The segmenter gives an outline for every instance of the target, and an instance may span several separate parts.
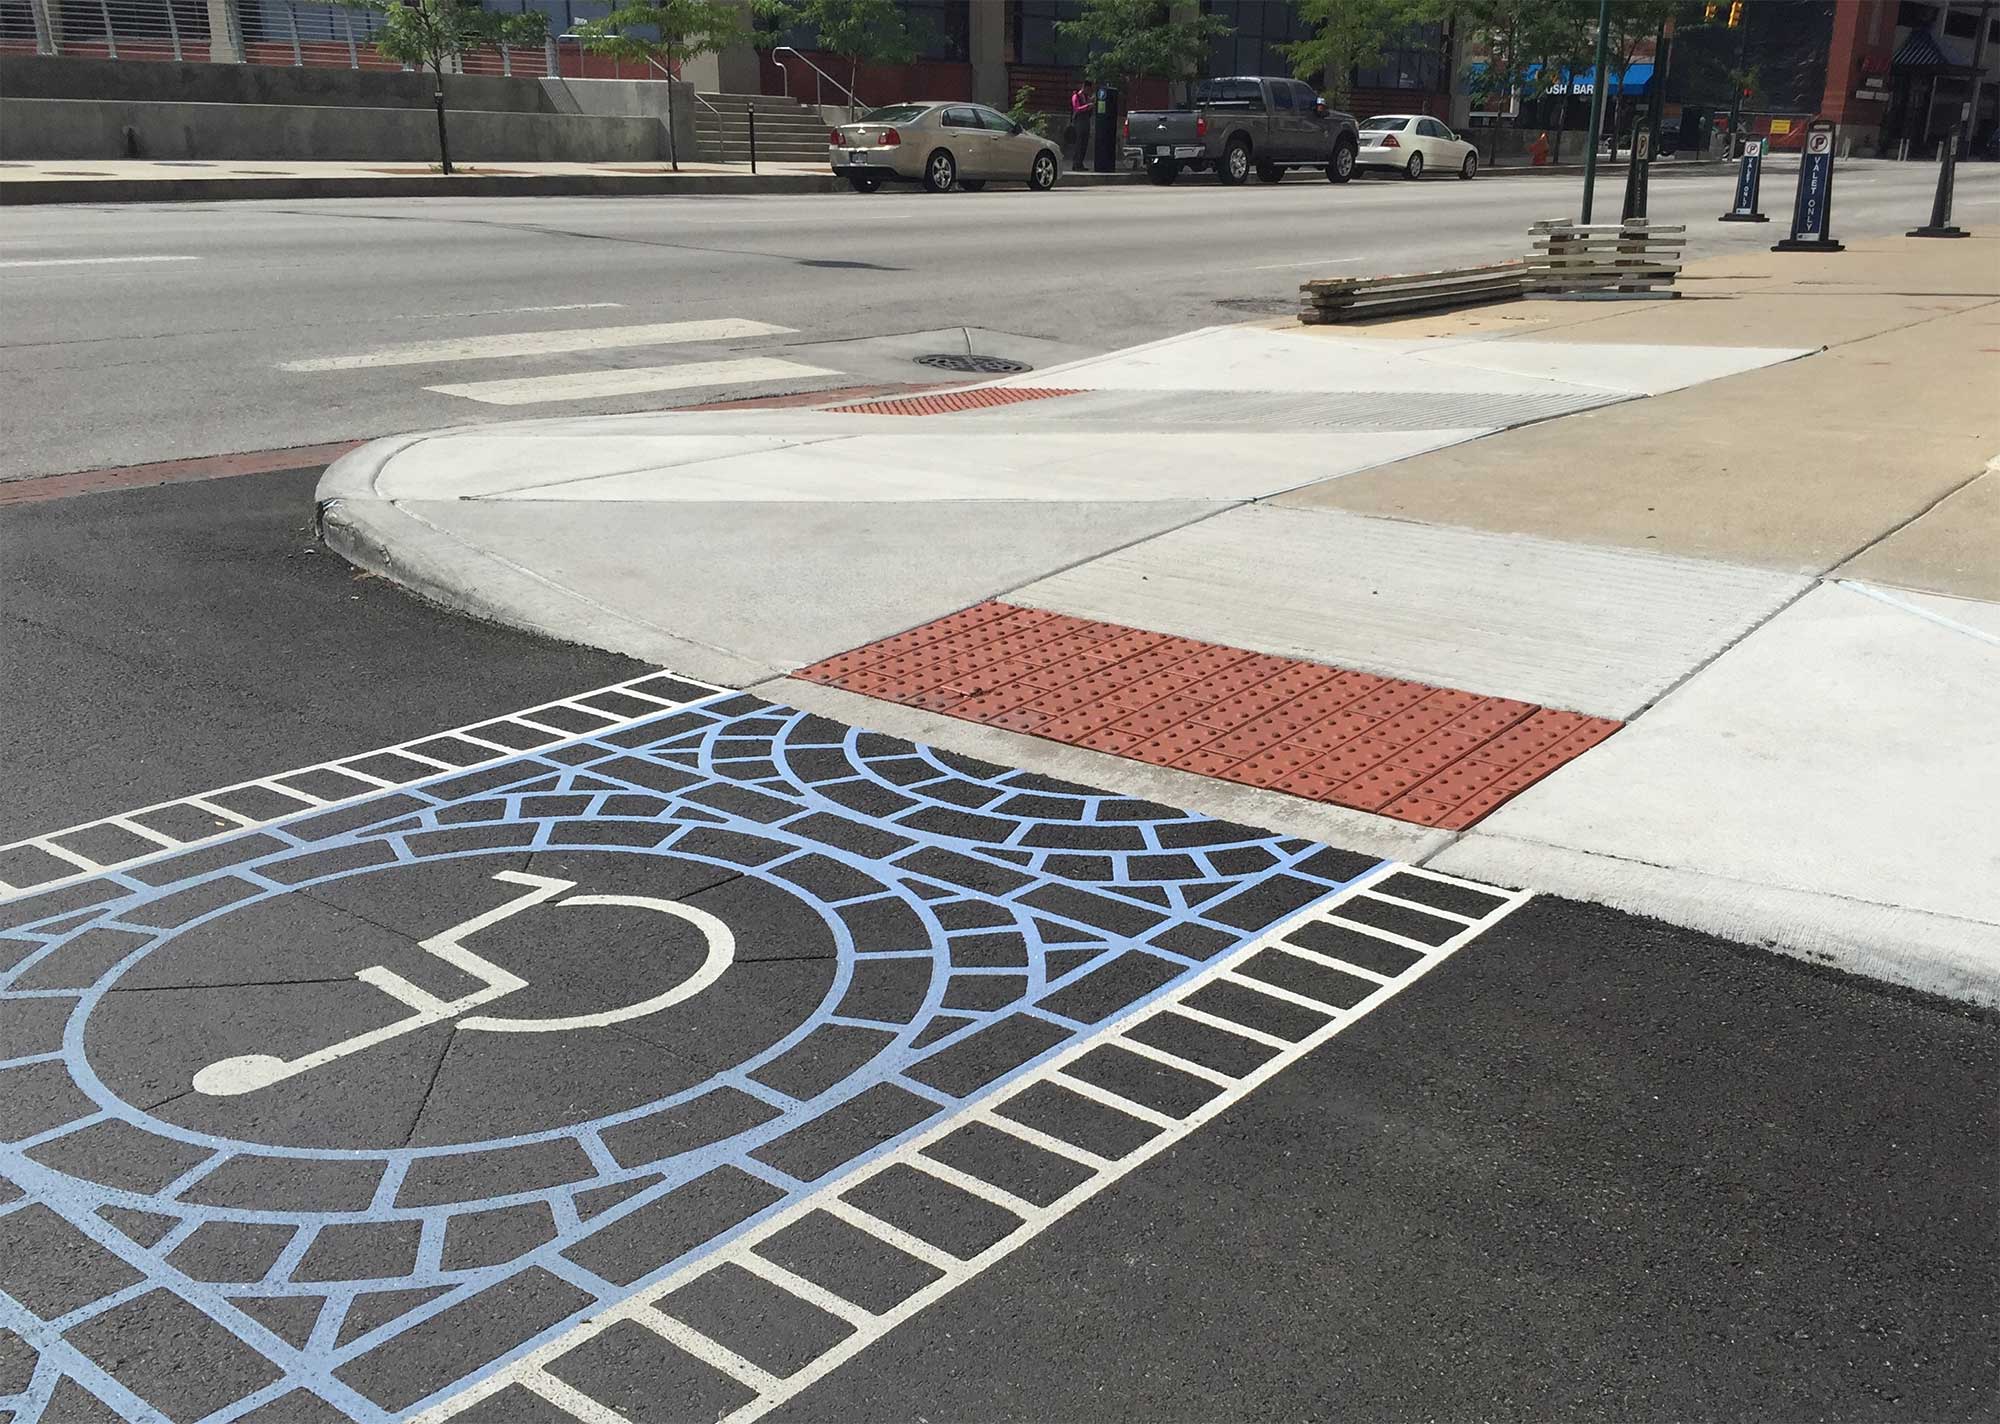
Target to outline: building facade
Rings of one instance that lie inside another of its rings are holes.
[[[1083,14],[1083,0],[896,0],[921,37],[920,55],[908,65],[850,67],[848,62],[820,50],[811,34],[791,33],[772,46],[742,46],[690,62],[683,74],[701,89],[735,93],[790,94],[810,102],[845,103],[850,82],[856,100],[869,107],[914,98],[969,99],[1006,109],[1025,88],[1030,108],[1064,114],[1090,56],[1080,44],[1060,34],[1059,25]],[[1370,112],[1388,109],[1449,115],[1452,99],[1451,37],[1442,25],[1421,26],[1384,52],[1379,61],[1355,72],[1344,87],[1352,107]],[[1292,75],[1283,47],[1309,34],[1293,0],[1171,0],[1177,7],[1211,14],[1230,28],[1211,45],[1198,77],[1235,74]],[[1173,87],[1160,79],[1141,79],[1126,96],[1127,107],[1164,105]],[[559,6],[581,18],[603,0],[516,0],[521,3]]]

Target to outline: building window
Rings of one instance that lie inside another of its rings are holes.
[[[1936,15],[1935,6],[1910,0],[1902,0],[1898,7],[1897,22],[1899,26],[1917,29],[1929,29],[1933,23]]]
[[[1212,42],[1208,71],[1212,75],[1291,76],[1293,67],[1280,46],[1309,37],[1310,29],[1293,4],[1280,0],[1207,0],[1206,12],[1230,25],[1233,31]]]
[[[1376,63],[1355,68],[1354,87],[1368,89],[1396,89],[1435,92],[1443,88],[1443,38],[1441,25],[1426,24],[1414,27],[1398,40],[1385,47]]]
[[[1069,67],[1082,65],[1087,57],[1086,46],[1075,40],[1062,38],[1056,28],[1058,22],[1078,20],[1084,9],[1083,0],[1019,0],[1015,10],[1015,53],[1018,62],[1024,65]]]
[[[957,62],[969,61],[970,22],[969,17],[969,0],[902,0],[900,7],[918,43],[918,54],[922,59]]]
[[[918,57],[929,60],[966,61],[969,57],[970,28],[968,0],[900,0],[899,6],[917,41]],[[780,43],[802,51],[819,51],[819,37],[811,26],[787,26]]]

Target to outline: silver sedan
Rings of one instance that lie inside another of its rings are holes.
[[[988,107],[963,101],[897,104],[873,110],[829,133],[832,170],[859,192],[875,192],[886,182],[920,182],[933,193],[956,188],[977,192],[990,181],[1021,182],[1037,192],[1053,188],[1060,174],[1060,152],[1056,144]]]

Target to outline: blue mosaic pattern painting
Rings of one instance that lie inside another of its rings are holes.
[[[0,1408],[33,1420],[89,1393],[129,1418],[234,1420],[303,1391],[357,1421],[402,1418],[856,1166],[1374,869],[1373,859],[918,746],[731,693],[646,721],[0,906],[0,1325],[22,1344],[0,1358]]]

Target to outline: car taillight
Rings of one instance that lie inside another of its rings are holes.
[[[1387,148],[1399,148],[1400,144],[1396,137],[1390,133],[1386,133],[1381,136],[1380,146]]]
[[[1197,137],[1205,137],[1208,131],[1208,123],[1205,114],[1198,114],[1196,119],[1195,132]]]
[[[879,140],[880,146],[899,146],[901,142],[900,133],[894,128],[888,128],[881,135]]]
[[[833,147],[840,147],[845,145],[845,140],[843,135],[839,129],[831,129],[829,132],[829,145]]]

